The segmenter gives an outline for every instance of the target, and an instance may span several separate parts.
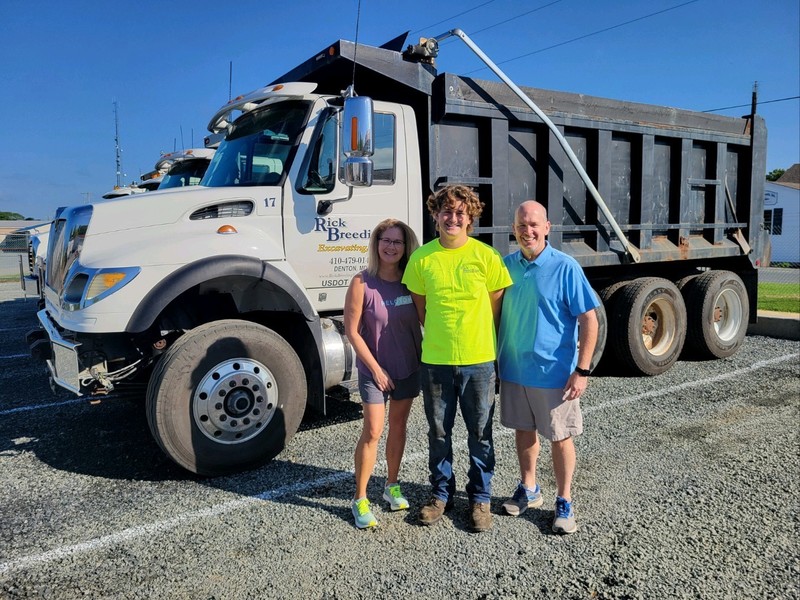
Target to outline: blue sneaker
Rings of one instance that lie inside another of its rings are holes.
[[[367,498],[363,498],[352,501],[352,513],[354,517],[356,527],[360,529],[364,529],[378,526],[377,521],[370,509],[370,504]]]
[[[518,516],[525,512],[528,508],[536,508],[542,506],[543,498],[538,483],[533,490],[527,488],[520,482],[512,497],[501,505],[506,513],[512,516]]]
[[[383,495],[383,499],[388,502],[392,511],[405,510],[409,508],[409,504],[407,500],[403,495],[399,483],[393,483],[385,487]]]
[[[574,533],[577,529],[575,514],[571,502],[557,495],[554,514],[555,516],[552,527],[552,530],[557,533],[563,533],[567,534]]]

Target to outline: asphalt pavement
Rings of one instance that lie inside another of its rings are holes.
[[[548,443],[543,443],[538,473],[546,504],[515,518],[502,514],[501,503],[515,488],[518,476],[513,433],[495,421],[496,464],[492,505],[494,527],[481,535],[468,531],[466,429],[458,416],[454,433],[454,461],[458,486],[454,509],[432,528],[417,525],[417,510],[427,499],[427,429],[421,400],[413,403],[400,481],[412,510],[394,513],[380,500],[386,473],[382,443],[375,473],[368,490],[380,527],[361,532],[352,525],[353,451],[361,429],[359,397],[331,397],[329,416],[308,415],[289,447],[270,464],[247,473],[207,479],[189,475],[164,456],[148,432],[143,395],[106,397],[97,403],[49,390],[41,366],[28,358],[23,333],[35,325],[36,299],[22,297],[18,287],[0,286],[0,549],[0,598],[226,599],[338,599],[423,598],[427,600],[504,600],[513,598],[636,599],[728,599],[797,598],[800,594],[800,544],[797,508],[800,504],[800,461],[796,426],[800,409],[800,343],[751,334],[732,358],[707,361],[682,360],[658,377],[631,377],[610,373],[594,375],[582,400],[585,430],[577,439],[578,466],[573,487],[579,530],[569,537],[552,534],[554,484]]]

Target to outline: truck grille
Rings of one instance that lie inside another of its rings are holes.
[[[92,212],[92,206],[80,206],[66,209],[54,222],[52,226],[48,248],[45,284],[60,295],[64,287],[69,270],[73,263],[78,259],[83,241]]]

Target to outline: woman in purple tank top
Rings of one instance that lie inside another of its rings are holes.
[[[406,442],[406,426],[413,400],[420,392],[419,373],[421,346],[421,330],[417,312],[409,292],[400,280],[409,257],[419,244],[416,236],[409,226],[397,219],[386,219],[376,226],[370,237],[367,268],[352,279],[345,300],[344,316],[345,332],[356,354],[359,388],[363,405],[363,429],[355,451],[355,471],[356,489],[351,509],[358,529],[373,527],[378,525],[366,496],[368,482],[377,460],[377,446],[383,431],[387,400],[390,401],[386,455],[388,474],[383,496],[391,510],[405,510],[409,505],[398,484],[399,469]]]

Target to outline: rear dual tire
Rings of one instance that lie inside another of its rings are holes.
[[[686,307],[680,292],[675,284],[663,278],[645,277],[628,282],[613,284],[600,295],[606,297],[608,304],[606,308],[609,314],[609,340],[612,351],[616,359],[636,373],[647,375],[655,375],[665,372],[674,365],[682,351],[686,335],[687,317]]]
[[[690,279],[682,289],[687,308],[688,322],[687,349],[701,358],[726,358],[738,351],[744,341],[749,321],[749,299],[743,282],[735,273],[728,271],[708,271]]]

